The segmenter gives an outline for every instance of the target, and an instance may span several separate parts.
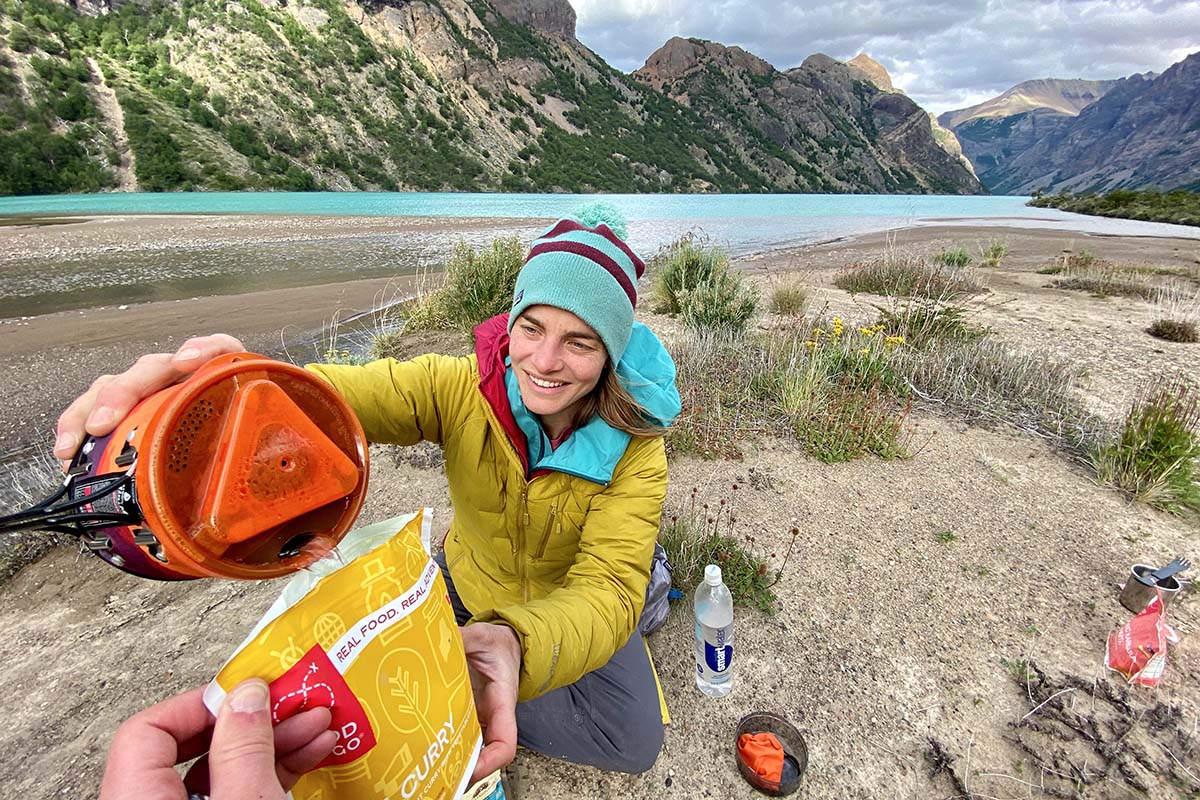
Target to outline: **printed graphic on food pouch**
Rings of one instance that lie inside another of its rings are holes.
[[[275,603],[205,691],[205,703],[215,712],[229,689],[248,677],[260,677],[270,683],[273,714],[278,721],[316,705],[329,707],[339,739],[331,755],[314,771],[303,777],[291,791],[296,800],[336,797],[340,800],[451,798],[463,794],[482,744],[462,643],[442,576],[427,552],[429,525],[427,510],[351,532],[332,555],[291,580]]]

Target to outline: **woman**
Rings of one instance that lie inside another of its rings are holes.
[[[615,771],[641,772],[655,762],[663,736],[656,685],[644,645],[637,631],[667,481],[663,431],[680,411],[672,361],[654,334],[632,319],[644,263],[609,225],[561,220],[535,241],[517,280],[511,311],[476,327],[474,354],[464,359],[431,354],[406,362],[382,360],[363,366],[312,365],[347,398],[371,441],[404,445],[427,439],[443,446],[454,515],[439,562],[451,592],[469,660],[476,674],[476,699],[486,742],[475,775],[485,775],[511,762],[517,743],[551,756]],[[55,454],[66,459],[78,445],[82,431],[102,436],[142,397],[181,378],[215,356],[243,349],[231,336],[190,339],[173,355],[146,356],[121,376],[100,378],[60,419]]]

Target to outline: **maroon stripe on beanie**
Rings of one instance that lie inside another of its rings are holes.
[[[578,242],[567,240],[550,240],[540,242],[532,248],[526,263],[537,255],[553,252],[565,252],[580,256],[594,262],[611,274],[624,291],[632,306],[636,308],[637,297],[636,290],[628,276],[617,262],[600,250]]]
[[[574,231],[582,231],[596,233],[603,236],[620,249],[630,258],[634,265],[636,277],[641,278],[645,269],[645,265],[642,259],[634,253],[624,240],[619,237],[605,224],[601,223],[594,228],[590,228],[573,219],[562,219],[538,239],[557,237],[564,233]]]
[[[602,223],[596,227],[596,231],[607,237],[628,256],[632,260],[637,278],[641,278],[645,269],[645,265],[641,258],[636,255],[623,239],[619,237],[605,224]]]

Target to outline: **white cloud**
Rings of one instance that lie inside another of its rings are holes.
[[[1047,77],[1109,79],[1147,71],[1160,72],[1200,48],[1200,0],[1054,0],[1046,3],[1023,0],[826,0],[822,2],[769,2],[765,0],[728,0],[701,4],[670,0],[572,0],[578,16],[578,38],[620,70],[633,71],[672,36],[696,37],[742,47],[783,70],[795,66],[817,51],[845,61],[864,51],[888,68],[894,83],[934,113],[978,103],[1024,80]]]

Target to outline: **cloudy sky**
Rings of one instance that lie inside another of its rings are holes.
[[[989,98],[1022,81],[1043,77],[1109,79],[1146,71],[1159,72],[1200,48],[1200,0],[1173,2],[1154,0],[1057,0],[1024,3],[1019,0],[834,0],[794,2],[763,0],[716,0],[712,3],[680,0],[570,0],[578,15],[577,38],[621,71],[633,71],[671,36],[694,37],[742,47],[782,70],[799,65],[807,56],[818,51],[845,61],[864,51],[887,68],[895,84],[932,113],[965,107]]]

